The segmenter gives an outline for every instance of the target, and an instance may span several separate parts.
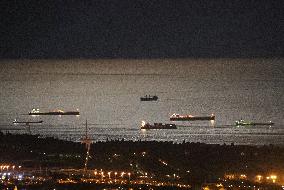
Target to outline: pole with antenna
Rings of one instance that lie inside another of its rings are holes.
[[[31,131],[30,124],[28,123],[26,123],[26,127],[29,134],[31,135]]]
[[[84,166],[84,174],[86,173],[87,169],[88,159],[89,161],[90,146],[92,142],[92,141],[88,136],[88,129],[87,120],[86,118],[85,128],[86,126],[85,131],[85,137],[83,138],[81,143],[86,145],[86,151],[87,149],[86,154],[86,156]]]

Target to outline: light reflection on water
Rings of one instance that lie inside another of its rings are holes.
[[[233,143],[236,144],[257,145],[272,144],[284,146],[284,130],[283,126],[237,126],[231,125],[217,126],[213,127],[209,125],[207,126],[182,126],[177,129],[168,129],[140,130],[139,126],[135,128],[121,127],[109,127],[89,126],[88,134],[95,141],[120,140],[126,140],[139,141],[137,140],[148,141],[156,140],[159,141],[171,141],[179,143],[184,142],[198,142],[214,144],[229,144]],[[79,142],[85,133],[85,129],[83,125],[81,127],[61,125],[53,126],[39,125],[37,126],[31,126],[32,134],[39,134],[43,136],[50,136],[61,139],[75,141]],[[28,133],[23,127],[22,130],[15,132],[18,133]]]

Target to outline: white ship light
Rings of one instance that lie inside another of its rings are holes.
[[[214,126],[215,124],[215,120],[210,120],[211,125]]]

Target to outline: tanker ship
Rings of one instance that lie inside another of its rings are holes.
[[[170,121],[188,121],[203,120],[215,120],[215,115],[213,114],[209,116],[201,116],[185,115],[180,115],[175,113],[171,116],[170,117]]]

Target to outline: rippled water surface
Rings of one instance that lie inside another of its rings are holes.
[[[283,59],[171,59],[167,60],[34,60],[0,61],[0,130],[16,133],[26,133],[25,126],[11,124],[15,118],[22,121],[29,121],[44,120],[43,124],[30,126],[32,133],[79,141],[84,133],[84,124],[87,118],[89,125],[89,134],[95,141],[111,139],[142,140],[156,140],[182,142],[183,140],[191,142],[250,144],[254,145],[269,144],[275,144],[284,145],[284,129],[283,110],[284,100],[283,96],[284,88],[284,67]],[[207,115],[213,113],[217,116],[214,123],[209,121],[175,122],[180,126],[175,130],[140,130],[141,121],[170,123],[169,116],[173,113],[200,115]],[[72,116],[47,116],[33,117],[26,115],[33,108],[40,108],[43,112],[58,109],[69,111],[79,109],[81,113],[80,117]],[[242,119],[259,122],[273,121],[276,125],[270,126],[254,126],[238,127],[234,125],[235,120]],[[156,102],[141,102],[140,97],[146,95],[157,95],[160,99]]]

